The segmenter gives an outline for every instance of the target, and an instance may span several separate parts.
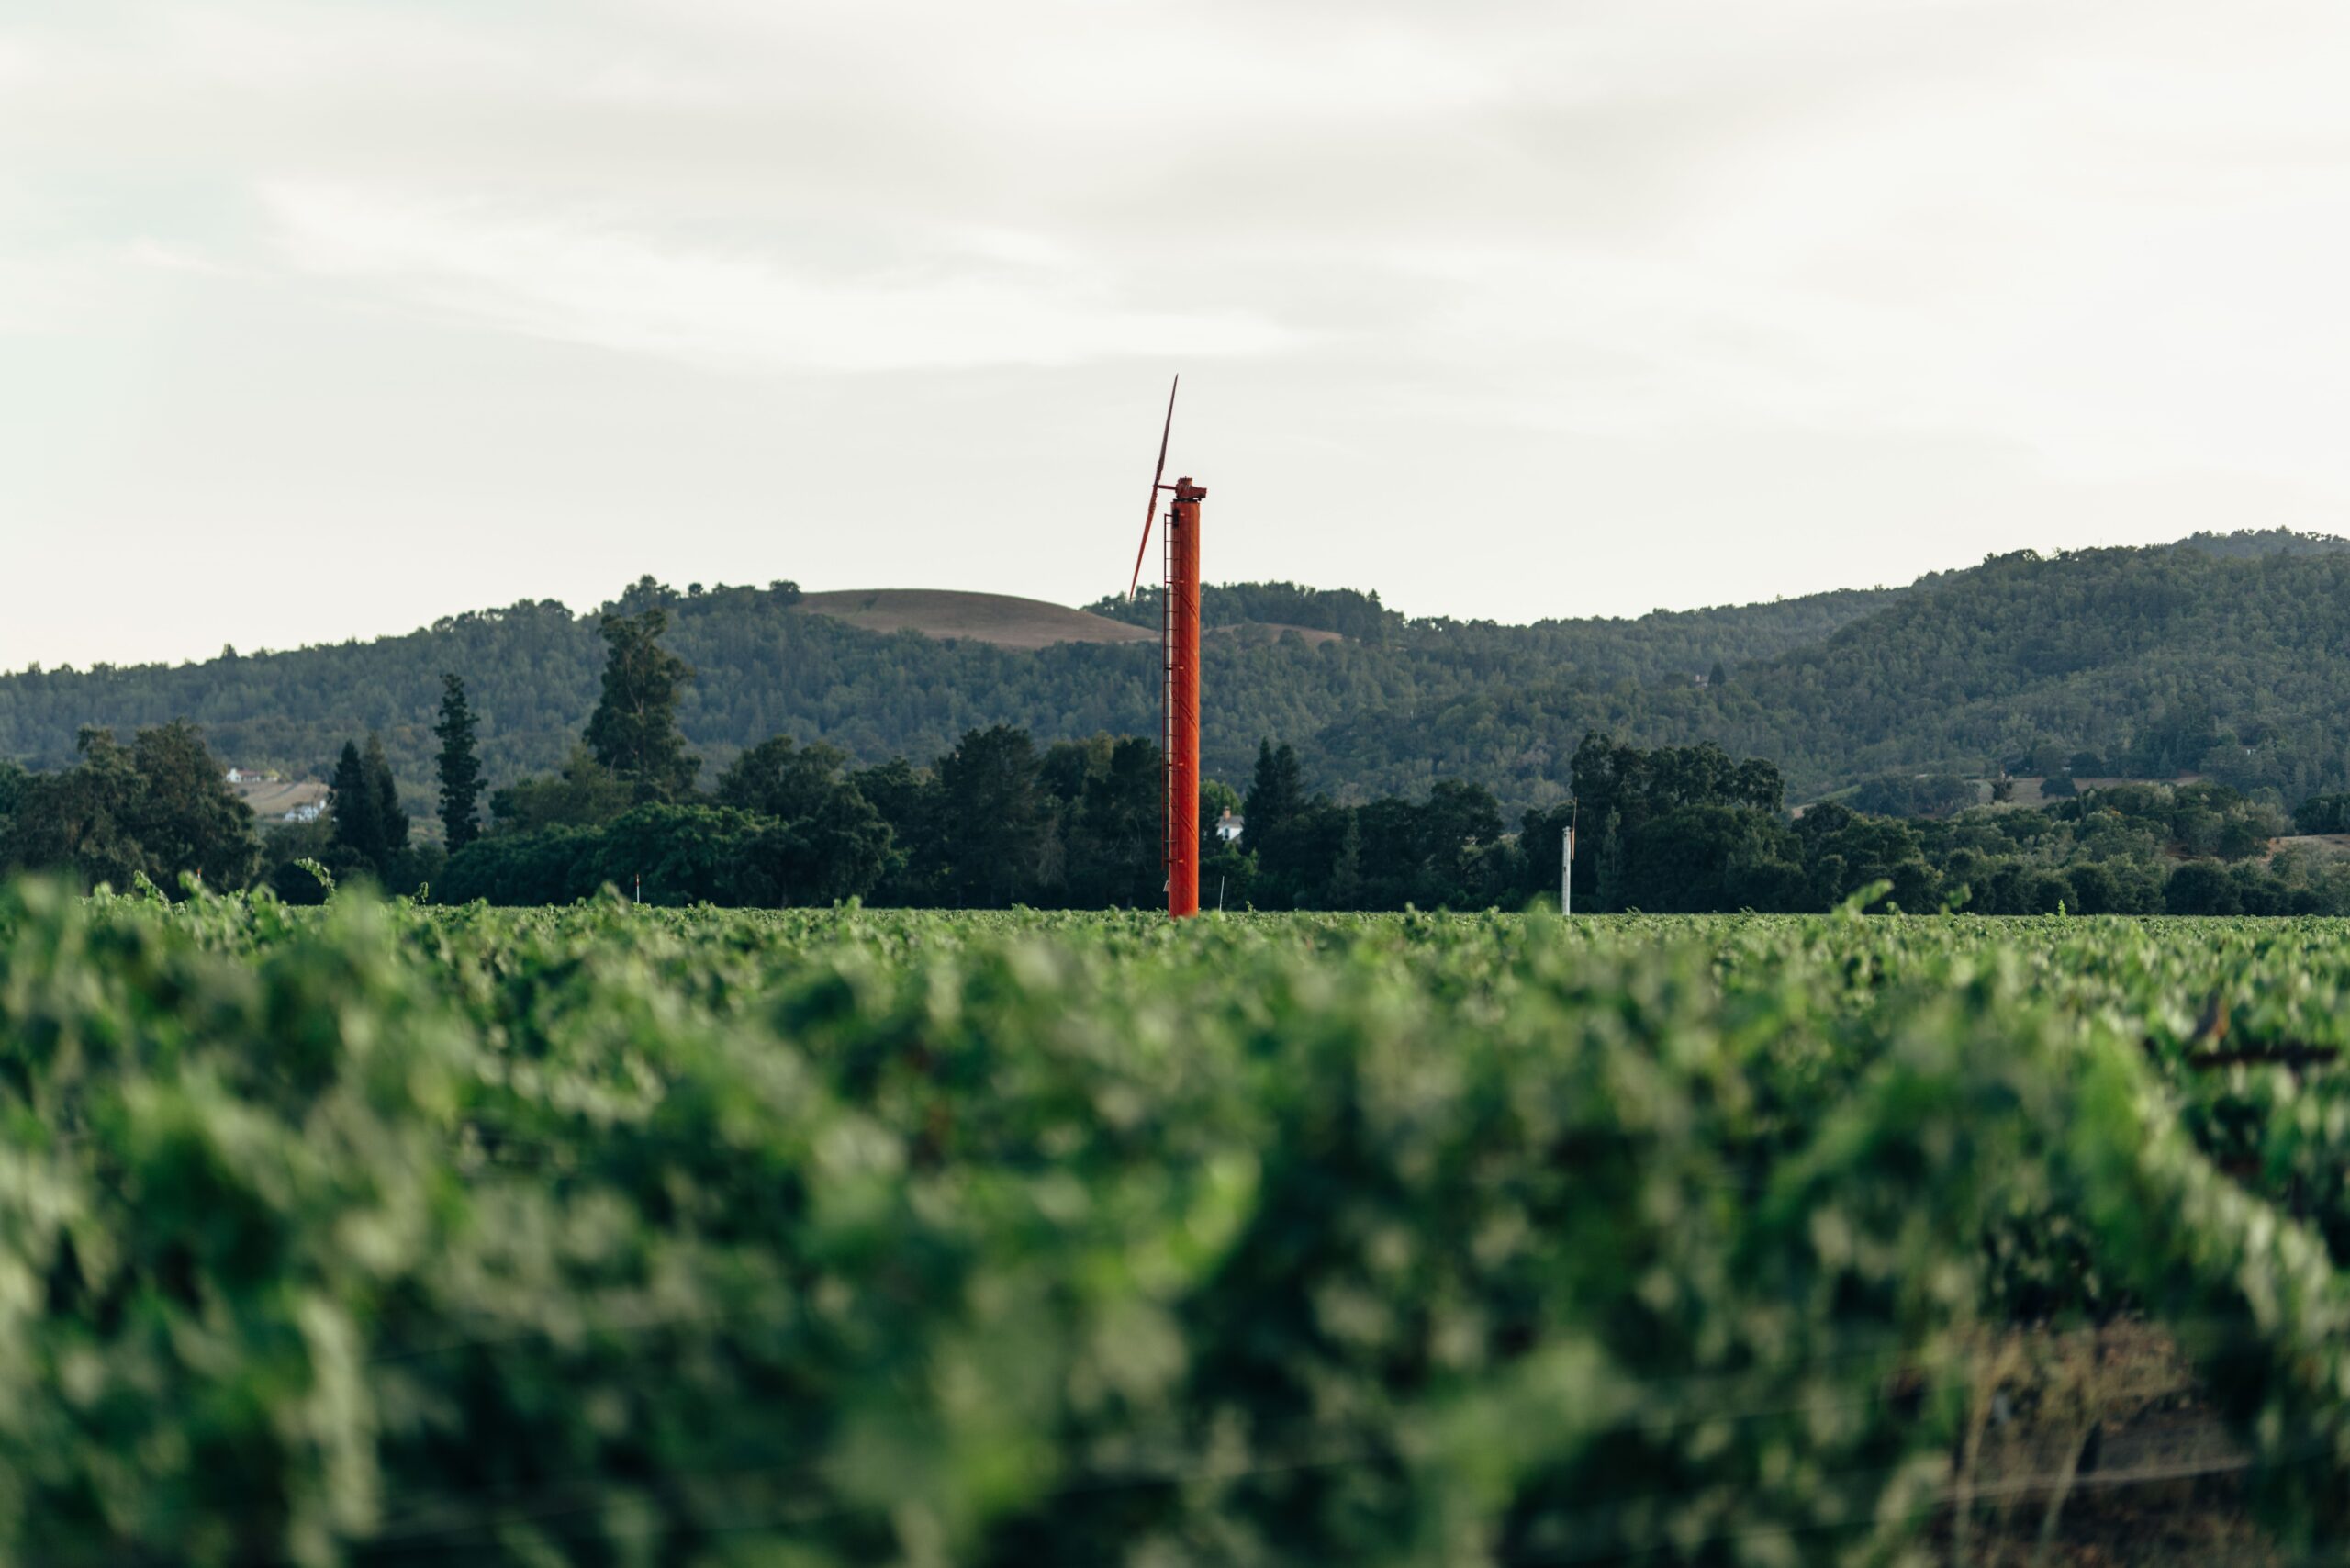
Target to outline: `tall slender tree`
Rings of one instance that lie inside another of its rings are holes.
[[[330,809],[332,816],[332,843],[348,854],[353,862],[373,868],[382,854],[383,833],[379,819],[377,795],[357,743],[346,740],[330,779]]]
[[[449,851],[453,854],[479,836],[478,804],[482,790],[481,767],[476,749],[476,720],[470,709],[463,678],[453,673],[444,673],[439,720],[433,732],[442,743],[438,757],[440,812]]]
[[[666,610],[656,606],[633,616],[605,615],[600,630],[610,647],[599,700],[584,736],[600,763],[631,784],[640,801],[672,801],[690,793],[701,760],[689,753],[675,717],[680,687],[694,678],[693,666],[658,644],[668,624]]]
[[[379,872],[386,870],[392,857],[408,849],[411,820],[398,802],[397,783],[379,733],[371,732],[364,756],[368,780],[375,801],[375,824],[379,838],[376,865]]]
[[[356,743],[345,743],[332,777],[330,801],[333,822],[332,841],[353,869],[364,869],[380,878],[388,874],[393,857],[407,849],[410,821],[397,800],[396,783],[379,734],[370,734],[364,752]]]
[[[1296,751],[1286,742],[1276,747],[1270,740],[1261,740],[1252,779],[1244,805],[1244,845],[1250,849],[1260,847],[1268,835],[1275,833],[1304,809],[1306,803],[1302,779],[1302,768]]]
[[[1328,891],[1328,901],[1332,908],[1346,910],[1356,908],[1363,896],[1364,883],[1360,823],[1362,813],[1359,811],[1348,811],[1338,853],[1333,864]]]

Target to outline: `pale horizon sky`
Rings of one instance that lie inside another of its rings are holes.
[[[2007,550],[2153,543],[2210,528],[2350,532],[2350,10],[2316,0],[0,0],[0,669],[179,659],[403,632],[455,611],[550,597],[584,610],[634,579],[962,588],[1081,603],[1125,585],[1169,374],[1185,376],[1169,467],[1206,483],[1205,575],[1374,588],[1404,611],[1515,621],[1737,602],[1908,579]]]

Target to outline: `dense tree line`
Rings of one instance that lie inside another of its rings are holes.
[[[580,745],[563,773],[498,791],[490,826],[453,856],[411,844],[379,744],[345,744],[328,820],[261,836],[192,726],[175,723],[140,733],[129,745],[93,731],[75,767],[45,776],[0,767],[0,865],[72,869],[92,884],[241,887],[261,872],[287,898],[315,900],[336,881],[360,876],[449,902],[565,903],[610,886],[647,902],[781,906],[853,898],[922,907],[1152,906],[1160,899],[1160,754],[1147,738],[1106,736],[1042,745],[1010,725],[972,731],[924,767],[900,760],[858,769],[836,748],[775,736],[736,757],[704,793],[647,783],[684,773],[671,762],[632,778],[621,768],[668,748],[592,724],[606,746]],[[1790,814],[1776,767],[1707,745],[1643,750],[1593,733],[1574,751],[1576,800],[1524,812],[1512,832],[1492,790],[1446,780],[1425,796],[1345,804],[1313,790],[1293,746],[1261,743],[1245,797],[1213,782],[1203,793],[1204,893],[1225,907],[1348,909],[1518,907],[1555,893],[1563,832],[1575,824],[1574,906],[1584,912],[1821,911],[1855,900],[1869,908],[2002,913],[2350,913],[2350,858],[2271,845],[2289,825],[2275,806],[2218,782],[2093,788],[2039,810],[1984,808],[1903,820],[1827,801]],[[649,617],[609,627],[621,669],[659,668],[632,656]],[[2300,825],[2329,832],[2344,810],[2338,796],[2308,801]],[[1223,844],[1213,825],[1235,806],[1246,814],[1240,843]],[[632,705],[637,693],[625,675],[612,688],[612,706]]]
[[[1976,806],[1945,816],[1902,818],[1868,814],[1834,801],[1785,813],[1775,767],[1759,759],[1735,763],[1715,745],[1643,752],[1593,735],[1577,751],[1580,799],[1572,808],[1527,813],[1520,837],[1530,871],[1541,868],[1536,848],[1556,844],[1570,810],[1579,817],[1572,884],[1578,909],[1662,913],[1824,911],[1856,899],[1868,909],[1988,913],[2350,913],[2350,858],[2307,847],[2273,848],[2290,825],[2277,806],[2221,783],[2132,784],[2087,789],[2038,810]]]

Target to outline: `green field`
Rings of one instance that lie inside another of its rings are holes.
[[[2028,1562],[2043,1532],[2066,1562],[2266,1562],[2340,1555],[2350,1496],[2350,922],[1903,918],[1214,917],[674,912],[604,904],[546,912],[68,897],[33,884],[0,895],[0,1562],[1173,1563]]]

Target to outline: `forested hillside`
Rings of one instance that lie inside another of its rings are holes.
[[[1511,812],[1561,797],[1574,745],[1589,728],[1647,745],[1710,742],[1779,763],[1797,801],[1886,771],[2208,774],[2244,788],[2276,787],[2288,801],[2350,785],[2350,560],[2340,541],[2274,532],[2199,537],[2171,547],[2004,556],[1897,589],[1842,590],[1767,604],[1517,626],[1397,615],[1371,594],[1259,583],[1210,588],[1207,620],[1340,632],[1336,640],[1266,635],[1209,639],[1205,745],[1210,776],[1237,782],[1267,735],[1296,745],[1312,787],[1349,798],[1421,792],[1439,778],[1483,782]],[[482,759],[492,785],[558,766],[595,701],[600,653],[595,617],[543,600],[453,617],[405,636],[177,666],[36,671],[0,677],[0,755],[42,768],[70,762],[81,726],[142,727],[189,718],[227,759],[321,777],[346,738],[376,730],[413,809],[426,805],[441,674],[462,673],[479,713]],[[859,628],[795,606],[794,585],[678,593],[645,579],[604,609],[670,608],[669,645],[699,669],[678,709],[684,733],[717,769],[743,749],[780,733],[834,744],[864,763],[941,756],[968,730],[1008,723],[1042,740],[1157,731],[1157,652],[1151,644],[1057,644],[1035,652]],[[1148,623],[1156,606],[1105,600],[1091,610]]]
[[[442,672],[463,673],[481,717],[481,756],[493,784],[559,765],[595,701],[602,652],[595,620],[549,600],[456,616],[405,636],[185,665],[39,671],[0,677],[0,755],[41,768],[69,764],[81,726],[141,727],[188,717],[225,758],[322,775],[347,737],[376,730],[412,806],[425,806]],[[680,702],[681,728],[714,766],[778,733],[830,742],[865,762],[938,756],[970,728],[1013,724],[1045,740],[1158,731],[1157,645],[1056,644],[1035,652],[861,629],[825,615],[790,612],[800,593],[790,583],[682,594],[643,580],[603,608],[630,612],[658,603],[671,610],[670,645],[699,671]],[[1662,680],[1684,685],[1717,663],[1783,651],[1816,640],[1892,597],[1881,591],[1841,591],[1765,605],[1520,626],[1402,618],[1378,609],[1375,597],[1280,585],[1211,588],[1210,622],[1277,622],[1348,633],[1315,646],[1300,638],[1214,638],[1207,646],[1207,767],[1219,778],[1245,778],[1262,736],[1312,738],[1352,715],[1425,712],[1487,692],[1545,685],[1595,691]],[[1556,797],[1586,711],[1581,701],[1538,714],[1506,755],[1472,735],[1453,755],[1434,760],[1413,748],[1312,771],[1316,786],[1375,794],[1422,787],[1433,777],[1492,770],[1492,784],[1512,805]],[[1155,618],[1147,603],[1125,613]]]
[[[2350,555],[2337,550],[2217,554],[2199,545],[2168,550],[2098,550],[2050,559],[2012,554],[1934,582],[1826,639],[1748,669],[1725,690],[1706,692],[1681,722],[1734,751],[1748,746],[1780,762],[1801,790],[1890,767],[1975,772],[2002,762],[2016,771],[2163,777],[2196,771],[2243,788],[2275,787],[2288,803],[2350,778]]]

